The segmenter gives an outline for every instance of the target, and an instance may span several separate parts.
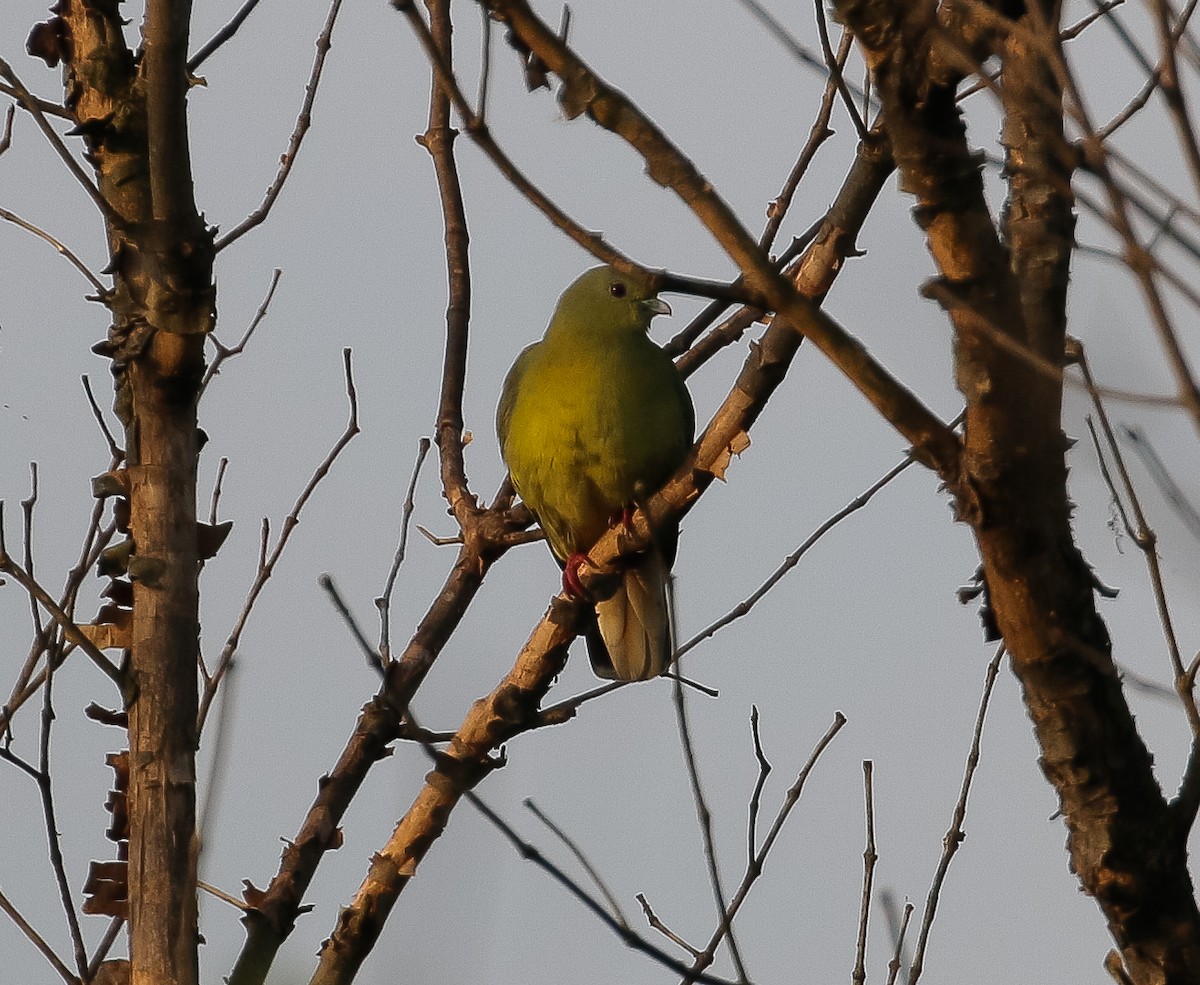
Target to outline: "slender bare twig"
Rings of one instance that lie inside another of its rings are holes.
[[[71,115],[61,104],[29,93],[30,97],[40,110],[48,117],[52,116],[67,121],[74,121]],[[6,95],[16,100],[23,109],[27,107],[21,99],[17,89],[6,83],[0,81],[0,94]]]
[[[752,609],[801,559],[814,546],[832,529],[849,516],[866,506],[876,494],[915,462],[911,455],[893,467],[871,486],[822,523],[753,593],[720,618],[696,634],[689,640],[679,647],[675,655],[676,659],[711,637],[726,626],[749,613]]]
[[[650,276],[657,282],[659,289],[724,300],[731,303],[744,303],[748,301],[745,293],[728,284],[643,268],[607,242],[601,234],[589,231],[573,219],[527,178],[494,140],[484,119],[472,109],[458,84],[451,66],[437,44],[412,0],[393,0],[393,7],[406,15],[437,74],[437,78],[461,119],[464,131],[491,160],[504,177],[553,224],[596,258],[622,271]]]
[[[24,532],[23,539],[24,563],[25,569],[31,578],[35,577],[33,541],[34,512],[38,497],[38,466],[36,462],[30,462],[31,489],[29,497],[21,501]],[[36,600],[31,595],[28,599],[31,610],[31,615],[35,636],[40,637],[43,632],[43,624]]]
[[[311,124],[311,112],[319,86],[326,58],[332,44],[332,32],[343,0],[332,0],[324,27],[316,42],[317,52],[306,87],[304,100],[287,147],[282,155],[280,166],[260,205],[228,233],[218,238],[214,244],[214,252],[220,252],[266,219],[290,174],[306,134]]]
[[[482,20],[479,84],[476,104],[478,114],[482,117],[486,117],[488,90],[490,80],[492,20],[485,6],[480,5],[480,12]]]
[[[267,314],[282,273],[277,267],[273,272],[268,290],[248,327],[238,342],[232,348],[222,344],[213,333],[209,333],[208,339],[215,347],[217,354],[207,368],[199,390],[200,396],[204,393],[212,379],[220,372],[221,365],[228,359],[241,354],[245,349],[250,339]]]
[[[848,31],[843,31],[837,56],[831,55],[831,75],[826,85],[816,118],[810,129],[808,137],[779,194],[769,206],[767,222],[759,239],[759,245],[764,250],[770,249],[801,181],[821,145],[833,134],[830,124],[835,94],[839,91],[839,82],[844,86],[841,70],[852,47],[853,37]]]
[[[597,870],[577,844],[565,831],[543,812],[531,798],[525,798],[522,803],[570,850],[606,901],[614,918],[623,926],[629,926],[628,921],[619,903]]]
[[[123,677],[118,669],[80,630],[73,620],[54,600],[7,552],[4,541],[2,500],[0,503],[0,571],[9,575],[23,587],[46,611],[60,627],[68,639],[83,650],[96,666],[120,688],[123,684]],[[12,709],[11,701],[7,708]]]
[[[106,441],[113,462],[118,463],[124,460],[125,454],[118,444],[112,432],[106,423],[103,413],[98,404],[90,384],[90,378],[85,374],[81,376],[82,384],[94,417]]]
[[[864,852],[864,870],[856,950],[855,965],[852,974],[852,982],[856,985],[864,985],[866,978],[866,969],[865,964],[868,926],[871,903],[873,896],[873,874],[878,859],[875,842],[873,792],[873,762],[865,759],[862,764],[864,777],[866,832],[866,844]]]
[[[762,872],[766,859],[789,816],[799,800],[808,777],[821,755],[847,721],[842,712],[836,712],[833,723],[818,742],[790,788],[761,846],[748,866],[741,883],[719,925],[705,948],[696,959],[684,979],[684,985],[701,981],[701,973],[712,961],[716,951],[730,924]]]
[[[71,263],[95,288],[100,295],[107,294],[107,289],[99,279],[73,251],[48,232],[7,209],[0,207],[0,217],[14,224],[40,238],[53,247],[57,252]]]
[[[498,814],[475,793],[468,791],[464,796],[484,817],[496,827],[522,856],[546,872],[615,933],[626,946],[645,954],[676,973],[688,976],[688,981],[706,983],[710,985],[733,985],[725,980],[706,975],[697,975],[681,962],[641,936],[627,924],[621,922],[579,885],[545,857],[536,846],[526,841]]]
[[[96,976],[100,966],[106,958],[113,945],[116,941],[125,923],[124,917],[114,917],[102,937],[88,965],[88,982],[92,981]]]
[[[270,577],[299,521],[301,512],[344,448],[359,432],[357,394],[353,378],[350,349],[344,349],[343,356],[345,383],[349,409],[346,427],[323,460],[317,467],[286,517],[274,546],[268,553],[265,531],[256,574],[235,624],[222,649],[220,656],[211,676],[205,681],[198,714],[197,733],[201,732],[211,704],[237,650],[243,632],[256,602]]]
[[[423,463],[430,449],[431,443],[429,437],[420,437],[418,444],[418,451],[403,504],[398,545],[381,594],[375,600],[380,619],[380,634],[378,652],[385,665],[391,661],[390,620],[390,605],[396,579],[401,565],[405,560],[410,521],[415,508],[415,490]]]
[[[922,972],[927,944],[936,913],[942,887],[952,859],[965,837],[963,826],[966,814],[968,798],[974,774],[979,761],[982,734],[993,688],[1005,650],[1002,643],[987,666],[983,693],[978,712],[959,796],[953,812],[951,826],[943,841],[943,849],[928,895],[912,963],[909,968],[908,985],[916,985]]]
[[[385,672],[385,667],[378,652],[371,646],[332,577],[327,572],[318,577],[318,584],[327,595],[365,657],[369,666],[381,675]]]
[[[471,285],[469,239],[464,201],[454,148],[455,132],[450,125],[451,97],[433,71],[426,132],[417,138],[432,160],[443,219],[448,302],[446,312],[443,363],[434,440],[438,447],[443,491],[461,531],[477,516],[477,506],[469,488],[463,456],[463,407],[471,311]],[[447,67],[452,63],[452,24],[447,0],[428,2],[429,24],[416,17],[426,32],[430,52],[435,52]]]
[[[260,0],[247,0],[242,6],[226,24],[203,45],[187,62],[187,69],[189,73],[195,73],[205,60],[218,50],[225,43],[233,37],[249,15],[257,6]]]
[[[867,139],[868,129],[863,117],[859,112],[843,75],[843,70],[852,36],[849,31],[843,30],[839,53],[835,56],[830,42],[824,0],[816,0],[815,6],[816,20],[824,64],[832,82],[842,99],[843,104],[855,128],[860,140]]]
[[[214,886],[206,882],[197,880],[197,888],[243,912],[249,911],[250,907],[245,902]]]
[[[50,741],[54,718],[52,695],[53,672],[51,671],[43,688],[43,703],[39,747],[39,761],[36,778],[42,805],[44,824],[47,837],[49,858],[58,890],[60,902],[67,924],[78,973],[81,977],[87,973],[88,961],[84,942],[62,851],[61,838],[57,821],[50,760]]]
[[[668,927],[656,914],[643,893],[638,893],[635,897],[641,906],[644,914],[650,927],[656,930],[694,958],[699,957],[700,951]]]
[[[1200,191],[1200,144],[1180,85],[1177,52],[1180,37],[1186,28],[1187,21],[1181,18],[1178,24],[1172,24],[1172,12],[1168,3],[1163,0],[1156,0],[1151,4],[1159,42],[1159,59],[1157,71],[1160,81],[1159,89],[1162,93],[1168,109],[1168,114],[1175,124],[1177,138],[1182,148],[1195,191]]]
[[[73,974],[40,934],[25,919],[4,893],[0,890],[0,909],[6,913],[21,932],[27,937],[49,962],[62,979],[70,985],[81,985],[79,978]]]
[[[5,115],[5,121],[2,133],[0,133],[0,156],[4,153],[11,147],[13,126],[15,117],[15,105],[9,105]]]
[[[765,756],[759,729],[759,712],[756,705],[752,705],[750,721],[755,755],[759,770],[753,791],[748,804],[747,845],[747,867],[752,865],[757,849],[757,824],[761,803],[761,796],[772,767]]]
[[[894,944],[893,955],[888,965],[888,976],[885,985],[894,985],[904,964],[904,944],[910,920],[915,908],[911,901],[906,900],[903,909],[903,914],[898,927],[894,934]]]
[[[709,880],[718,914],[724,919],[729,910],[726,893],[721,879],[713,828],[712,814],[702,786],[688,719],[685,693],[681,680],[676,676],[672,686],[673,701],[676,712],[677,723],[696,814],[702,837],[704,857],[707,865]],[[730,916],[728,920],[728,932],[730,955],[740,982],[749,982],[748,975]],[[674,664],[679,667],[677,659]]]
[[[764,317],[765,311],[745,305],[736,309],[715,328],[702,338],[698,338],[729,309],[728,303],[721,298],[710,302],[680,331],[663,345],[663,351],[676,358],[676,366],[685,379],[723,347],[739,339],[750,326]],[[816,220],[776,258],[776,266],[791,276],[797,268],[796,259],[811,245],[827,218],[823,216]],[[776,207],[773,202],[768,211],[774,213]]]
[[[1101,472],[1108,485],[1128,534],[1142,553],[1146,563],[1159,617],[1174,675],[1176,688],[1185,711],[1193,737],[1193,752],[1177,803],[1183,804],[1179,810],[1194,812],[1200,805],[1200,761],[1197,751],[1200,746],[1200,711],[1194,693],[1194,679],[1189,676],[1185,667],[1166,596],[1165,585],[1156,549],[1157,536],[1148,523],[1102,400],[1096,392],[1087,357],[1082,344],[1072,343],[1072,354],[1092,394],[1093,404],[1102,429],[1109,452],[1120,476],[1122,489],[1133,512],[1132,525],[1109,471],[1090,420],[1089,425],[1100,462]]]
[[[799,61],[808,67],[824,73],[828,67],[822,57],[805,46],[771,13],[757,0],[740,0],[741,4],[762,24],[773,37]]]
[[[96,205],[105,219],[117,228],[123,228],[124,220],[108,202],[94,182],[86,173],[50,123],[42,106],[42,101],[35,98],[19,79],[7,61],[0,57],[0,74],[12,88],[12,95],[31,115],[59,157]]]
[[[1155,450],[1142,428],[1129,425],[1121,425],[1121,431],[1127,442],[1134,450],[1164,498],[1195,539],[1200,540],[1200,514],[1189,500]]]
[[[1123,4],[1125,0],[1106,0],[1106,2],[1096,4],[1094,11],[1084,16],[1074,24],[1064,29],[1061,33],[1062,40],[1067,41],[1073,40],[1092,24],[1106,16],[1110,11]]]

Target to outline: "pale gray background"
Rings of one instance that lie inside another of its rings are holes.
[[[245,328],[278,265],[285,272],[269,316],[246,354],[227,366],[204,400],[203,502],[221,456],[231,458],[221,511],[235,531],[203,576],[205,654],[217,655],[253,575],[261,515],[278,525],[346,419],[340,350],[353,346],[363,430],[317,493],[242,642],[220,804],[206,826],[202,878],[236,894],[243,878],[263,887],[376,682],[315,583],[330,571],[371,633],[418,439],[434,422],[446,297],[441,225],[428,156],[411,138],[425,127],[429,71],[404,19],[380,1],[345,5],[306,146],[270,221],[218,258],[219,337],[231,344]],[[747,717],[756,702],[773,765],[761,830],[836,709],[850,721],[818,766],[737,927],[755,982],[846,980],[852,968],[864,849],[861,760],[874,759],[879,886],[923,904],[955,801],[990,648],[981,639],[976,610],[954,598],[977,566],[971,539],[931,475],[914,468],[816,549],[752,614],[695,651],[687,672],[721,690],[720,700],[693,699],[692,719],[729,886],[744,866],[746,802],[756,775]],[[639,926],[638,891],[679,934],[703,944],[715,919],[666,682],[623,689],[566,726],[519,738],[480,794],[571,872],[569,856],[519,804],[531,796],[583,845]],[[735,1],[577,4],[571,34],[579,52],[669,131],[756,233],[812,122],[822,84]],[[924,981],[1101,983],[1107,940],[1099,910],[1077,890],[1015,681],[1006,668],[997,685],[961,851],[949,872]],[[753,432],[753,445],[685,521],[678,564],[681,633],[688,637],[750,592],[812,529],[899,459],[905,445],[808,345]],[[464,804],[400,901],[360,982],[666,983],[673,975],[630,951]],[[0,222],[0,487],[12,546],[32,460],[42,468],[35,540],[39,575],[53,591],[76,554],[89,507],[88,480],[108,463],[77,378],[87,372],[108,404],[108,368],[88,350],[108,324],[80,275],[39,240]],[[643,262],[703,277],[730,277],[733,269],[673,195],[647,181],[633,152],[586,120],[566,123],[548,93],[527,94],[497,30],[489,120],[499,142],[573,216]],[[559,291],[592,261],[533,212],[465,138],[459,144],[471,234],[475,299],[465,417],[476,438],[466,452],[473,488],[488,498],[503,477],[491,425],[502,376],[520,347],[540,335]],[[190,96],[198,200],[208,219],[228,230],[260,201],[293,126],[325,8],[265,3],[202,72],[208,83]],[[893,179],[860,239],[869,255],[848,265],[826,307],[946,419],[956,414],[946,318],[916,290],[933,269]],[[448,729],[503,675],[559,580],[544,547],[516,550],[495,570],[419,696],[424,723]],[[428,762],[420,750],[405,746],[376,768],[345,821],[345,847],[326,859],[273,982],[306,981],[313,954],[417,789]],[[63,842],[76,891],[91,859],[112,858],[102,803],[112,775],[102,760],[124,737],[80,716],[88,701],[118,702],[107,682],[80,658],[58,677],[54,753]],[[1139,553],[1110,530],[1108,497],[1086,439],[1070,456],[1079,541],[1102,580],[1123,590],[1102,607],[1125,667],[1164,682],[1170,671]],[[1075,264],[1071,314],[1102,381],[1143,392],[1171,391],[1159,347],[1127,277],[1083,256]],[[101,221],[25,114],[18,117],[13,149],[0,159],[0,204],[53,231],[97,271],[105,265]],[[0,888],[67,954],[33,783],[0,767]],[[1200,632],[1196,547],[1139,469],[1186,655]],[[1142,83],[1103,25],[1070,48],[1099,119],[1108,118]],[[402,644],[454,558],[414,535],[396,590],[394,632]],[[801,189],[781,244],[826,208],[849,161],[854,132],[844,114]],[[1123,405],[1113,415],[1145,427],[1185,488],[1194,492],[1200,467],[1194,432],[1181,414]],[[1166,789],[1173,793],[1188,743],[1185,721],[1173,702],[1130,695]],[[22,54],[26,28],[45,16],[41,0],[8,0],[0,50],[36,92],[56,98],[59,75]],[[204,897],[202,980],[219,983],[243,938],[234,909]],[[1181,190],[1183,166],[1156,108],[1130,126],[1121,143]],[[0,591],[4,694],[28,646],[28,602],[13,584]],[[8,920],[0,920],[0,983],[58,979]],[[719,403],[745,353],[745,343],[731,348],[690,381],[702,422]],[[432,462],[419,485],[415,521],[451,534]],[[479,10],[457,5],[459,59],[472,86],[478,58]],[[811,7],[775,2],[768,5],[806,45],[817,46]],[[197,3],[194,48],[233,14],[235,0]],[[972,100],[974,144],[995,150],[996,118],[985,94]],[[875,907],[868,955],[870,976],[882,982],[891,945]],[[36,702],[17,716],[15,750],[36,755]],[[577,654],[552,696],[559,700],[593,683]],[[679,329],[700,303],[672,296],[677,316],[654,327],[660,342]],[[1085,440],[1084,397],[1071,391],[1066,431]],[[1182,339],[1194,347],[1195,315],[1179,306]],[[1089,219],[1080,239],[1114,242]]]

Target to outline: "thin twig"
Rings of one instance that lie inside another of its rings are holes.
[[[252,908],[243,901],[208,883],[198,880],[196,883],[197,888],[243,912],[247,912]]]
[[[1129,425],[1121,425],[1121,432],[1140,459],[1164,498],[1181,521],[1188,529],[1194,538],[1200,541],[1200,513],[1194,507],[1158,455],[1142,428]]]
[[[119,687],[123,687],[123,676],[118,669],[81,631],[74,621],[54,600],[8,553],[4,545],[2,500],[0,503],[0,571],[9,575],[23,587],[50,615],[60,627],[68,639],[83,650],[96,666]]]
[[[229,22],[225,25],[190,58],[187,63],[187,71],[194,74],[204,61],[235,35],[237,31],[249,15],[257,6],[260,0],[246,0],[242,7],[236,12]]]
[[[50,100],[30,94],[30,96],[42,112],[47,116],[52,116],[67,121],[73,122],[73,117],[62,105]],[[6,95],[16,100],[25,109],[24,103],[22,103],[17,89],[6,83],[0,81],[0,94]]]
[[[772,767],[765,756],[759,729],[759,711],[756,705],[752,705],[750,721],[755,755],[759,770],[753,791],[748,804],[747,847],[747,867],[751,866],[757,851],[757,823],[761,805],[761,796]]]
[[[285,519],[274,547],[268,552],[265,527],[257,572],[235,624],[222,649],[219,659],[210,679],[205,681],[198,714],[197,734],[201,732],[215,694],[236,653],[243,632],[258,598],[270,577],[299,521],[301,512],[342,451],[359,432],[357,395],[352,374],[351,349],[343,349],[343,361],[346,391],[349,406],[348,419],[345,429],[316,469]]]
[[[863,117],[858,111],[843,75],[843,69],[852,39],[851,33],[847,30],[843,29],[839,53],[835,56],[830,42],[824,0],[816,0],[815,5],[816,20],[824,64],[829,74],[830,80],[840,95],[860,140],[867,140],[868,128]]]
[[[1200,741],[1200,711],[1194,693],[1194,679],[1190,679],[1185,667],[1166,596],[1165,584],[1156,548],[1157,536],[1148,523],[1102,400],[1096,392],[1088,361],[1082,344],[1072,343],[1072,353],[1089,388],[1106,443],[1121,480],[1122,489],[1132,511],[1134,523],[1130,523],[1093,429],[1092,433],[1101,469],[1128,534],[1142,553],[1146,563],[1159,617],[1175,678],[1175,686],[1185,711],[1193,737],[1193,752],[1180,796],[1193,814],[1200,804],[1200,764],[1196,751]]]
[[[39,237],[54,248],[57,252],[71,263],[92,285],[100,296],[107,295],[108,290],[100,280],[72,250],[48,232],[7,209],[0,207],[0,217]]]
[[[27,937],[49,962],[62,979],[70,985],[80,985],[80,979],[75,976],[44,939],[25,919],[4,893],[0,890],[0,909],[6,913],[22,933]]]
[[[101,939],[88,965],[88,982],[92,981],[97,975],[100,965],[103,963],[125,924],[124,917],[113,917],[109,925]]]
[[[965,837],[963,828],[967,807],[967,802],[974,774],[979,761],[982,733],[993,688],[1005,650],[1003,643],[997,650],[986,670],[984,690],[978,712],[959,796],[953,812],[951,826],[943,841],[943,849],[928,895],[912,963],[909,969],[908,985],[916,985],[922,972],[927,944],[936,913],[942,887],[952,859]]]
[[[390,620],[390,609],[392,595],[400,567],[406,556],[407,542],[411,518],[415,508],[415,490],[421,469],[431,446],[430,438],[424,436],[419,439],[417,455],[402,508],[399,542],[381,594],[375,600],[380,619],[380,635],[378,653],[385,665],[391,661]]]
[[[902,917],[899,922],[899,926],[894,935],[894,944],[893,955],[888,965],[888,976],[885,985],[894,985],[904,964],[904,944],[910,920],[915,908],[911,901],[905,900]]]
[[[0,57],[0,74],[12,87],[14,97],[31,115],[59,157],[96,205],[106,220],[116,228],[124,228],[124,220],[105,198],[97,186],[86,173],[50,123],[41,105],[42,101],[35,98],[19,79],[8,62]]]
[[[124,460],[125,454],[118,444],[112,432],[108,426],[91,387],[89,375],[83,374],[81,378],[82,384],[94,417],[107,443],[111,458],[115,464]]]
[[[437,74],[439,83],[446,91],[462,121],[464,131],[490,159],[503,176],[554,225],[596,258],[622,271],[652,277],[661,289],[740,303],[747,302],[746,294],[725,283],[650,270],[636,263],[605,240],[601,234],[587,230],[573,219],[527,178],[495,141],[484,119],[472,109],[456,80],[452,68],[438,48],[430,30],[412,2],[393,0],[393,6],[406,15]]]
[[[641,906],[644,914],[650,927],[656,930],[683,950],[689,953],[694,959],[700,955],[700,951],[668,927],[656,914],[643,893],[638,893],[635,897]]]
[[[88,966],[86,950],[64,860],[55,806],[50,759],[50,741],[54,718],[52,695],[53,672],[51,671],[44,686],[39,747],[39,762],[36,779],[40,796],[48,845],[48,853],[74,953],[77,971],[81,977],[86,974]]]
[[[261,322],[265,319],[282,273],[277,267],[273,272],[268,290],[248,327],[238,342],[232,347],[225,346],[211,333],[207,336],[216,349],[217,354],[206,370],[200,388],[200,396],[204,393],[212,379],[220,372],[221,365],[228,359],[241,354]]]
[[[332,0],[324,27],[316,42],[317,53],[306,86],[305,97],[288,144],[281,158],[280,166],[259,207],[251,213],[228,233],[218,238],[214,244],[214,252],[220,252],[266,219],[290,174],[305,136],[311,124],[311,113],[321,78],[326,58],[332,44],[332,32],[343,0]]]
[[[382,676],[386,668],[379,655],[367,640],[361,628],[333,579],[327,572],[318,577],[318,584],[327,595],[365,657],[369,666]]]
[[[676,659],[733,622],[749,613],[752,609],[801,559],[814,546],[832,529],[849,516],[866,506],[875,495],[915,462],[911,455],[893,467],[865,491],[823,522],[753,593],[723,616],[702,630],[681,646],[676,653]]]
[[[570,850],[609,905],[612,914],[619,924],[628,928],[629,923],[618,901],[598,872],[574,840],[539,808],[531,798],[524,798],[523,805],[528,809]]]
[[[734,985],[726,980],[692,972],[685,964],[648,941],[626,924],[621,923],[574,881],[551,862],[532,844],[522,839],[512,827],[474,792],[468,790],[464,796],[482,815],[498,829],[522,856],[546,872],[615,933],[619,936],[625,945],[649,956],[674,972],[688,976],[688,981],[705,983],[709,985]]]
[[[713,829],[712,815],[701,782],[687,714],[686,698],[682,682],[677,678],[673,681],[672,692],[679,733],[697,818],[702,836],[703,848],[711,888],[717,908],[717,912],[724,921],[729,911],[726,893],[721,879]],[[749,982],[748,973],[733,928],[732,917],[727,917],[730,955],[740,982]]]
[[[864,870],[856,950],[855,965],[852,974],[852,982],[856,985],[864,985],[866,978],[866,969],[865,964],[868,926],[871,903],[873,896],[873,875],[878,856],[876,852],[874,824],[873,781],[873,761],[863,760],[863,769],[865,796],[866,844],[863,856],[864,860]]]
[[[761,876],[766,859],[789,816],[799,800],[807,779],[819,758],[848,720],[840,711],[835,713],[834,721],[816,745],[787,794],[762,845],[748,866],[742,881],[718,927],[684,979],[684,985],[701,981],[700,974],[712,961],[716,951],[729,926],[757,880]]]
[[[9,105],[5,115],[5,121],[2,134],[0,134],[0,156],[4,153],[11,147],[13,126],[15,115],[15,105]]]

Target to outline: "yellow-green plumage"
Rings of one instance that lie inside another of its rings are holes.
[[[693,440],[694,414],[690,396],[671,359],[646,335],[652,315],[669,311],[643,279],[621,274],[606,266],[583,273],[562,295],[543,339],[523,350],[507,376],[497,413],[497,430],[503,455],[519,495],[538,517],[559,563],[590,549],[620,511],[653,493],[681,463]],[[614,595],[595,604],[599,631],[587,632],[592,666],[600,676],[639,681],[662,673],[670,656],[665,580],[674,555],[677,530],[659,531],[653,549],[624,575]]]

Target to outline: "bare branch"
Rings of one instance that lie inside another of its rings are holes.
[[[219,374],[221,365],[228,359],[241,354],[245,349],[252,336],[267,314],[282,273],[277,267],[273,272],[267,293],[242,337],[234,346],[228,347],[222,344],[212,332],[207,335],[218,353],[206,370],[200,389],[201,396],[204,393],[212,379]]]
[[[381,594],[374,600],[380,616],[380,635],[378,653],[385,665],[391,661],[390,620],[390,605],[395,582],[401,565],[405,559],[410,520],[415,508],[415,490],[422,466],[431,446],[430,438],[422,437],[418,443],[418,451],[402,508],[399,542]]]
[[[195,73],[205,60],[218,50],[225,43],[232,38],[249,15],[257,6],[260,0],[247,0],[228,22],[187,61],[187,69],[189,73]]]
[[[34,97],[15,74],[8,62],[0,57],[0,75],[12,86],[12,94],[31,115],[69,171],[96,205],[106,220],[118,228],[123,227],[123,219],[106,200],[96,185],[86,173],[49,122],[43,109],[42,102]]]
[[[80,981],[57,955],[41,935],[30,925],[2,891],[0,891],[0,909],[6,913],[22,933],[27,937],[49,962],[62,979],[70,985],[81,985]]]
[[[211,677],[205,683],[199,706],[197,732],[201,732],[211,704],[237,650],[242,634],[257,600],[270,577],[299,521],[300,513],[344,449],[359,432],[357,395],[353,378],[350,349],[344,349],[343,357],[346,391],[349,407],[347,426],[312,475],[285,519],[275,544],[268,554],[265,538],[256,576],[249,590],[241,611],[222,650]]]
[[[904,460],[891,468],[865,491],[851,500],[841,509],[824,521],[796,550],[786,557],[782,564],[750,595],[726,614],[699,632],[679,647],[675,655],[676,659],[711,637],[726,626],[749,613],[760,600],[777,585],[824,536],[846,518],[865,507],[877,493],[889,484],[916,461],[911,453]]]
[[[15,117],[15,106],[10,104],[5,114],[5,120],[3,130],[0,134],[0,155],[6,152],[11,146],[13,125]]]
[[[84,635],[76,624],[43,588],[8,554],[4,544],[2,502],[0,502],[0,571],[9,575],[28,592],[56,622],[70,641],[83,650],[96,666],[119,687],[123,688],[123,676],[115,665]],[[7,708],[12,709],[11,701]]]
[[[607,902],[613,916],[622,927],[629,927],[628,921],[619,903],[598,872],[574,840],[540,809],[530,797],[523,800],[524,806],[532,812],[570,850]]]
[[[730,954],[740,982],[749,982],[747,970],[733,930],[732,917],[725,918],[729,911],[726,892],[722,884],[713,831],[712,814],[702,787],[687,714],[686,699],[682,683],[678,677],[673,681],[672,692],[679,733],[696,814],[702,837],[703,851],[708,871],[708,877],[719,917],[727,920]],[[680,665],[676,656],[675,663],[677,670]]]
[[[546,872],[615,933],[626,946],[645,954],[676,973],[689,976],[689,980],[714,985],[734,985],[726,980],[705,975],[693,977],[686,965],[648,941],[627,925],[620,922],[540,852],[534,845],[522,839],[510,825],[474,793],[467,793],[466,797],[473,806],[505,836],[520,854]],[[326,975],[319,968],[310,985],[331,985],[336,980]],[[323,948],[322,955],[329,949]]]
[[[863,760],[863,769],[865,796],[866,844],[864,852],[864,869],[855,963],[852,978],[853,985],[864,985],[867,976],[865,967],[867,936],[870,908],[873,895],[872,891],[874,870],[878,859],[876,851],[874,829],[873,781],[873,761]]]
[[[762,845],[747,868],[745,875],[718,927],[684,979],[684,985],[701,980],[699,974],[710,965],[717,949],[729,926],[763,870],[764,863],[787,819],[799,800],[808,777],[821,755],[848,720],[840,712],[836,712],[833,723],[816,745],[787,794]]]
[[[304,100],[287,147],[282,155],[280,166],[259,207],[251,213],[229,232],[215,240],[214,250],[219,253],[265,220],[282,190],[294,164],[305,136],[311,124],[311,112],[319,86],[325,61],[332,44],[332,32],[343,0],[332,0],[324,27],[316,42],[317,52],[306,87]]]
[[[981,738],[993,688],[1005,650],[1001,644],[987,667],[983,692],[958,800],[954,809],[951,826],[943,841],[943,850],[930,889],[912,963],[909,970],[908,985],[916,985],[923,970],[926,948],[936,913],[942,887],[952,859],[965,837],[963,827],[972,780],[980,757]]]
[[[107,288],[89,268],[82,262],[77,255],[60,241],[44,230],[7,209],[0,207],[0,217],[39,237],[53,247],[57,252],[71,263],[95,288],[100,296],[107,294]]]
[[[748,804],[747,843],[747,868],[751,866],[757,851],[757,823],[760,810],[761,796],[772,767],[763,750],[759,728],[759,712],[756,705],[752,705],[750,721],[755,755],[759,768],[754,788]]]

